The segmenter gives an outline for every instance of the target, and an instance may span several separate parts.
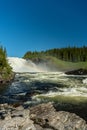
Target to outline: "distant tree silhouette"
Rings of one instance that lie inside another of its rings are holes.
[[[58,49],[60,48],[56,48],[44,51],[39,52],[35,51],[33,52],[29,51],[24,54],[23,58],[28,59],[32,59],[36,57],[40,57],[42,55],[52,56],[65,61],[77,62],[82,61],[83,62],[87,61],[87,47],[86,46],[80,47],[75,47],[77,46],[72,47],[68,46],[70,47],[62,48]]]

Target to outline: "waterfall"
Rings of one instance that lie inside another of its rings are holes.
[[[14,72],[41,72],[42,70],[30,60],[26,60],[22,58],[14,57],[9,57],[7,58],[10,65],[13,69]]]

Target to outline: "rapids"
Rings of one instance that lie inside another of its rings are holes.
[[[14,82],[6,87],[1,87],[1,91],[0,94],[4,97],[2,98],[4,101],[8,99],[9,102],[16,102],[20,100],[20,101],[24,100],[24,102],[28,100],[28,98],[29,96],[29,100],[36,99],[38,99],[38,95],[42,97],[53,97],[60,96],[77,97],[82,97],[87,98],[87,76],[76,76],[72,75],[72,76],[64,74],[63,72],[48,72],[43,69],[40,68],[31,61],[16,57],[8,57],[8,60],[10,64],[13,69],[14,72],[16,72],[16,74]],[[28,94],[28,97],[27,96]]]
[[[8,85],[7,87],[3,87],[3,89],[0,93],[0,96],[2,100],[0,102],[9,102],[13,103],[15,102],[19,102],[19,101],[24,103],[29,101],[30,102],[34,100],[37,102],[39,98],[39,102],[40,101],[40,97],[57,97],[55,96],[75,97],[73,98],[78,97],[83,98],[83,96],[86,100],[87,96],[87,84],[84,83],[84,81],[87,77],[87,76],[69,76],[65,74],[62,72],[29,72],[25,73],[17,73],[15,76],[15,80],[11,83],[13,84]]]
[[[80,115],[87,120],[87,116],[84,114],[87,113],[87,75],[82,75],[84,76],[78,75],[67,75],[62,72],[52,72],[44,71],[43,67],[42,69],[40,68],[30,61],[27,61],[21,58],[11,58],[11,57],[7,59],[11,65],[13,69],[16,73],[14,81],[10,84],[9,85],[0,87],[0,103],[19,104],[23,105],[24,106],[30,106],[38,104],[44,102],[52,101],[53,102],[57,105],[54,106],[59,110],[64,110],[77,113],[79,115]]]

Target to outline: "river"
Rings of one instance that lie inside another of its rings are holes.
[[[73,112],[79,115],[85,119],[86,121],[87,119],[87,75],[80,76],[78,75],[67,75],[62,72],[50,72],[47,66],[41,65],[41,64],[38,66],[31,61],[29,59],[28,61],[21,58],[15,57],[9,57],[8,60],[15,73],[16,71],[16,74],[14,80],[11,84],[2,86],[0,86],[0,103],[6,103],[17,106],[18,105],[23,105],[25,108],[28,107],[41,103],[46,102],[53,102],[54,106],[58,111],[61,110]]]
[[[64,110],[72,112],[76,112],[74,113],[79,114],[84,118],[87,118],[86,116],[87,108],[87,76],[70,76],[65,74],[61,72],[29,72],[27,73],[16,73],[15,78],[13,82],[7,86],[1,86],[0,89],[0,103],[19,104],[20,104],[26,107],[29,106],[35,105],[43,102],[47,102],[49,101],[53,102],[57,110]]]

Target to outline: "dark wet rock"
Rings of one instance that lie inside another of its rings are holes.
[[[81,68],[79,69],[66,72],[65,73],[65,74],[72,75],[87,75],[87,69],[83,69]]]

